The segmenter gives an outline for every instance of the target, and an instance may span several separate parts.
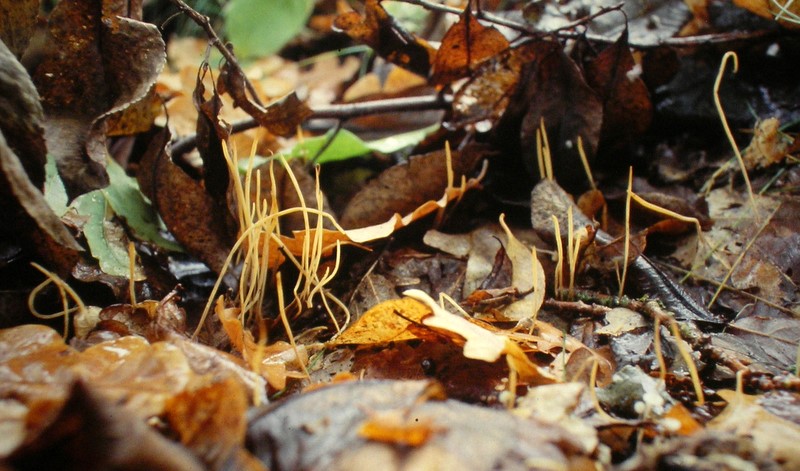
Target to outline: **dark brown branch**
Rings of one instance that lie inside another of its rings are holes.
[[[211,25],[210,19],[206,16],[193,9],[182,0],[170,0],[182,13],[186,15],[199,26],[203,29],[207,36],[211,45],[217,49],[231,66],[235,68],[240,73],[244,80],[247,91],[251,94],[253,102],[263,107],[263,103],[260,100],[251,82],[247,79],[245,74],[232,52],[221,40]]]
[[[446,95],[423,95],[425,96],[408,97],[340,104],[334,104],[313,108],[313,113],[309,119],[338,119],[343,120],[366,115],[394,112],[404,112],[446,109],[452,104],[452,96]],[[174,142],[170,148],[172,155],[179,155],[195,148],[197,135],[190,135]],[[232,123],[232,133],[242,132],[257,127],[258,123],[252,117],[244,120]]]

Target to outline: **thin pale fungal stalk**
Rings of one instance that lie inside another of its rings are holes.
[[[630,247],[630,210],[632,194],[633,172],[632,167],[629,167],[629,175],[628,186],[626,194],[625,217],[625,231],[624,238],[623,261],[623,269],[620,281],[619,297],[622,297],[624,293],[624,288],[627,272]]]
[[[555,215],[551,215],[553,221],[555,237],[557,248],[557,257],[554,276],[554,292],[557,298],[560,298],[560,294],[563,289],[563,258],[564,260],[562,243],[560,235],[560,229],[558,219]]]
[[[31,262],[32,266],[45,275],[47,279],[35,287],[28,296],[28,307],[33,316],[43,320],[55,319],[59,317],[64,317],[64,329],[63,338],[66,339],[69,331],[69,314],[75,312],[82,313],[86,311],[86,307],[79,295],[65,282],[57,275],[49,271],[35,262]],[[41,290],[51,283],[55,284],[58,288],[62,303],[63,310],[59,312],[51,314],[41,314],[35,307],[35,300]],[[75,302],[76,306],[72,308],[69,307],[67,295]]]
[[[740,167],[740,169],[746,185],[748,194],[755,218],[759,219],[758,209],[745,163],[733,136],[724,113],[719,96],[719,90],[727,63],[729,59],[733,58],[733,71],[735,74],[738,70],[738,57],[735,52],[729,51],[723,55],[717,76],[715,80],[713,91],[713,97],[716,108],[720,118],[726,135],[733,150]]]
[[[675,338],[675,342],[681,356],[686,364],[689,371],[698,401],[698,405],[702,406],[705,402],[704,392],[699,378],[699,374],[696,365],[693,360],[690,353],[685,346],[679,331],[678,324],[674,319],[670,319],[670,330]]]

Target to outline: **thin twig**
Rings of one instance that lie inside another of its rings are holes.
[[[511,29],[520,33],[537,36],[555,35],[560,38],[569,39],[584,37],[591,41],[610,44],[616,42],[616,37],[571,30],[611,11],[621,10],[623,3],[615,5],[603,8],[594,13],[551,31],[541,31],[524,24],[483,11],[476,12],[475,17],[481,20]],[[656,42],[640,42],[633,40],[629,40],[628,46],[638,49],[649,49],[663,46],[678,47],[689,47],[724,43],[750,39],[762,38],[775,33],[774,31],[763,30],[755,31],[735,31],[694,36],[665,38]],[[428,0],[398,0],[406,3],[416,5],[434,11],[459,15],[463,13],[461,9],[444,5]]]
[[[321,106],[313,109],[313,113],[309,119],[335,119],[344,120],[365,115],[395,112],[404,112],[446,109],[452,104],[452,95],[437,95],[397,98]],[[197,136],[193,134],[178,140],[170,147],[171,154],[175,156],[185,153],[194,148],[196,144]],[[232,123],[232,133],[237,133],[257,127],[258,123],[255,119],[250,118]]]
[[[211,25],[209,17],[198,12],[185,3],[183,0],[170,0],[179,10],[187,16],[205,31],[210,43],[218,50],[231,66],[235,68],[240,73],[244,80],[247,90],[251,95],[254,102],[260,106],[264,106],[260,100],[252,84],[247,78],[236,58],[228,47],[221,40]]]
[[[542,31],[534,29],[527,25],[492,14],[487,12],[482,9],[477,9],[475,13],[475,18],[508,28],[521,33],[537,36],[548,35],[565,31],[583,25],[592,20],[609,12],[619,10],[623,7],[624,3],[617,3],[619,4],[602,8],[596,12],[579,19],[569,24],[552,31]],[[451,7],[433,2],[429,0],[399,0],[405,3],[416,5],[432,11],[461,15],[463,11],[462,9]]]

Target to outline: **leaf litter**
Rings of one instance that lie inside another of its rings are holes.
[[[745,68],[762,52],[758,34],[773,34],[772,59],[796,53],[781,34],[794,20],[789,3],[775,12],[756,4],[740,6],[776,21],[736,31],[714,4],[662,2],[654,12],[611,6],[583,17],[578,4],[494,11],[487,2],[464,2],[461,9],[415,0],[427,23],[409,33],[379,1],[367,1],[362,14],[335,2],[318,5],[309,21],[315,29],[276,56],[239,63],[227,44],[213,43],[225,58],[216,70],[201,49],[167,63],[161,36],[137,3],[123,12],[115,3],[62,1],[34,27],[30,22],[0,23],[5,50],[0,83],[21,99],[2,99],[2,173],[9,189],[2,215],[22,218],[14,240],[4,227],[3,277],[30,260],[43,262],[28,283],[28,307],[45,323],[63,322],[65,335],[30,320],[8,323],[0,333],[1,409],[8,435],[0,451],[3,465],[12,469],[48,466],[195,469],[331,469],[447,467],[477,469],[652,468],[657,463],[693,468],[728,465],[793,468],[792,437],[797,434],[797,273],[795,251],[796,122],[787,100],[753,101],[759,119],[745,122],[738,108],[731,113],[740,142],[752,141],[734,166],[720,135],[685,136],[667,125],[690,86],[685,66],[698,58],[725,66],[720,44],[737,48]],[[360,41],[375,51],[342,59],[314,56],[326,41]],[[176,257],[202,261],[214,277],[176,279]],[[705,97],[722,114],[732,100],[719,75]],[[370,145],[395,127],[422,130],[399,145]],[[685,47],[676,69],[654,69],[656,60],[676,59],[666,48]],[[794,86],[787,71],[785,84],[776,79],[761,88],[780,95]],[[410,128],[375,104],[400,103],[397,115],[412,116]],[[720,116],[693,115],[704,126],[719,126]],[[348,196],[332,195],[338,178],[349,184]],[[91,447],[76,447],[62,440],[66,432]],[[437,113],[403,113],[408,103]],[[668,167],[683,177],[658,182]],[[177,0],[168,2],[190,16],[193,10]],[[329,23],[352,39],[317,27]],[[193,16],[210,36],[213,24]],[[742,179],[761,193],[745,194]],[[168,111],[155,119],[162,99]],[[351,118],[374,113],[381,119]]]

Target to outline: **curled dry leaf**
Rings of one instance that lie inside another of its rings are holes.
[[[245,329],[239,317],[240,310],[236,308],[225,308],[222,296],[215,305],[215,312],[220,320],[226,333],[232,344],[252,370],[264,377],[275,390],[283,390],[286,386],[287,378],[301,378],[306,376],[301,371],[308,362],[308,354],[305,345],[300,345],[295,348],[285,342],[277,342],[268,346],[256,342],[250,331]]]
[[[5,203],[0,206],[1,215],[11,218],[17,222],[13,236],[17,241],[21,238],[33,242],[33,248],[46,260],[62,274],[68,273],[80,257],[78,253],[83,250],[48,204],[43,195],[31,182],[19,159],[8,146],[2,133],[0,133],[0,176],[4,183],[0,192]]]
[[[61,175],[71,196],[104,186],[109,183],[104,168],[107,152],[105,141],[107,118],[145,97],[155,82],[165,62],[165,46],[157,27],[134,18],[140,17],[141,7],[128,10],[128,5],[113,5],[95,0],[88,1],[66,0],[58,3],[49,16],[43,53],[39,62],[31,65],[33,79],[41,96],[46,117],[45,132],[49,152],[55,156]]]
[[[545,293],[545,272],[537,257],[535,248],[529,248],[517,239],[505,223],[501,215],[500,223],[506,234],[507,240],[505,248],[512,265],[512,286],[521,293],[525,293],[523,298],[514,302],[501,311],[501,315],[508,320],[517,321],[528,318],[535,318],[544,301]]]
[[[241,108],[257,121],[260,125],[274,134],[286,136],[296,132],[297,128],[312,112],[297,96],[293,91],[281,99],[277,100],[266,106],[262,106],[250,99],[247,95],[244,77],[239,69],[231,66],[226,62],[223,66],[220,74],[218,86],[220,91],[229,93],[234,101],[234,105]]]
[[[35,187],[41,189],[45,178],[44,166],[47,152],[42,128],[44,117],[39,95],[30,77],[23,66],[5,44],[0,41],[0,89],[4,90],[0,98],[0,128],[10,148],[19,158],[29,178]],[[0,6],[0,19],[4,16]]]

